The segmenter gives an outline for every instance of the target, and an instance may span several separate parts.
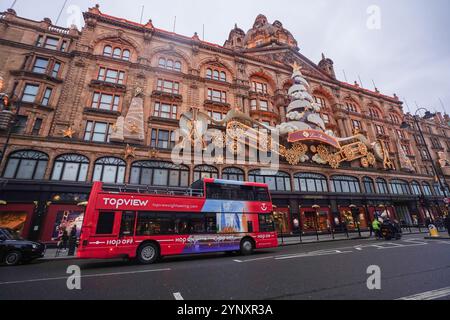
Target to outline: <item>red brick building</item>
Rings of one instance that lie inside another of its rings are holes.
[[[308,232],[347,222],[350,230],[356,228],[352,217],[348,215],[350,205],[356,206],[360,213],[361,226],[365,226],[375,213],[386,210],[398,219],[411,225],[423,222],[426,217],[439,216],[445,208],[442,201],[443,194],[436,182],[431,165],[433,160],[438,166],[438,152],[447,157],[450,150],[450,130],[447,116],[440,115],[422,123],[427,141],[421,141],[416,131],[399,128],[405,116],[401,102],[396,95],[390,96],[336,80],[332,60],[324,57],[317,63],[303,56],[297,42],[278,20],[271,24],[263,14],[256,18],[253,28],[246,32],[235,26],[223,46],[201,41],[197,35],[185,36],[159,29],[151,23],[140,24],[103,14],[97,6],[84,13],[85,25],[81,31],[54,26],[50,20],[34,21],[20,17],[12,9],[0,14],[0,72],[4,80],[3,91],[11,97],[16,123],[12,128],[4,126],[0,132],[0,144],[5,147],[0,169],[2,176],[0,216],[0,224],[21,229],[24,236],[49,241],[54,237],[54,225],[69,217],[79,218],[83,210],[77,204],[87,199],[92,181],[185,187],[200,177],[266,181],[273,190],[279,229],[287,233],[302,231]],[[372,141],[382,139],[389,150],[395,169],[387,171],[380,165],[376,168],[363,168],[358,161],[338,169],[310,164],[293,166],[283,162],[277,176],[260,176],[255,166],[178,166],[171,163],[171,150],[176,141],[174,134],[181,114],[195,107],[220,120],[231,108],[237,108],[261,122],[274,126],[285,120],[286,109],[293,61],[300,64],[328,128],[343,137],[351,136],[355,130],[364,134]],[[144,89],[144,139],[140,141],[110,142],[110,137],[118,117],[126,114],[137,87]],[[406,155],[414,170],[406,172],[402,162]],[[127,143],[136,149],[132,157],[124,156]],[[432,147],[432,160],[424,152],[424,143]],[[319,218],[315,221],[313,205],[320,205]]]

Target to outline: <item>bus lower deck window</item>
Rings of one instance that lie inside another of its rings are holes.
[[[112,234],[113,232],[115,213],[113,212],[100,212],[99,214],[96,231],[96,234],[102,235],[103,234]]]

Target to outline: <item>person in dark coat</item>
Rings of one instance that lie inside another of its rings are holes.
[[[63,234],[61,236],[61,249],[66,250],[67,250],[67,246],[69,238],[69,237],[68,233],[66,229],[64,229]]]
[[[450,237],[450,214],[448,214],[444,220],[444,225],[447,229],[447,231]]]
[[[69,238],[69,249],[68,256],[74,256],[77,243],[77,228],[75,224],[71,230]]]

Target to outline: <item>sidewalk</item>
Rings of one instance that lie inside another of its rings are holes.
[[[317,235],[313,234],[303,235],[300,240],[300,235],[290,236],[279,236],[279,246],[286,246],[300,244],[312,243],[323,242],[342,241],[349,240],[366,239],[370,239],[370,231],[361,231],[361,238],[358,232],[352,232],[347,235],[346,233],[334,233],[334,238],[332,234],[319,234],[318,238],[317,240]],[[427,235],[429,234],[427,228],[408,228],[402,230],[404,235],[409,235],[418,234]],[[372,235],[373,239],[376,236]]]
[[[64,251],[65,250],[60,250],[58,253],[58,249],[54,248],[47,248],[45,254],[43,258],[39,259],[40,260],[65,260],[76,259],[76,250],[74,256],[68,256],[68,250]]]

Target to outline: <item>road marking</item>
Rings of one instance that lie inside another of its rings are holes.
[[[274,259],[277,260],[282,260],[298,258],[311,257],[325,256],[332,255],[344,254],[348,253],[352,253],[352,251],[339,251],[337,250],[332,252],[312,253],[307,253],[295,255],[287,256],[282,256]]]
[[[184,300],[184,299],[181,294],[180,292],[175,292],[177,293],[173,293],[173,297],[174,296],[176,300]]]
[[[81,278],[86,278],[101,277],[114,276],[123,275],[136,274],[145,273],[156,272],[171,271],[170,267],[165,269],[159,269],[147,270],[135,271],[127,272],[109,273],[101,274],[83,275],[79,277]],[[46,278],[36,279],[24,280],[14,281],[4,282],[0,282],[0,285],[4,285],[19,284],[37,282],[51,281],[58,280],[65,280],[69,277],[65,276],[63,277]]]
[[[269,257],[256,258],[252,259],[240,260],[232,260],[239,263],[247,262],[258,261],[272,259],[276,257],[273,256],[267,256]]]
[[[446,287],[448,288],[444,288],[436,290],[426,292],[410,296],[397,299],[398,300],[433,300],[450,296],[450,287]]]

